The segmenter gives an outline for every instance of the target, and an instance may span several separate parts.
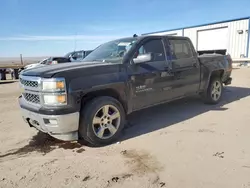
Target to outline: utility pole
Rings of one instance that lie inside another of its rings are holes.
[[[76,42],[77,33],[75,33],[74,42],[74,51],[76,51],[76,47],[77,43],[76,45],[77,40]]]
[[[21,55],[20,53],[20,58],[22,66],[23,64],[22,53]]]

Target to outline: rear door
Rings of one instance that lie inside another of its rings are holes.
[[[192,44],[190,40],[186,38],[173,38],[169,37],[168,39],[170,47],[171,59],[173,67],[174,74],[173,91],[175,93],[175,97],[180,97],[193,94],[197,92],[199,90],[200,82],[200,65]]]
[[[162,37],[151,37],[143,42],[138,48],[135,53],[134,57],[140,54],[153,53],[154,57],[152,61],[145,63],[138,64],[134,64],[130,70],[129,77],[130,75],[133,89],[133,104],[135,110],[159,103],[163,101],[167,100],[167,98],[171,98],[171,93],[168,89],[171,84],[173,77],[168,75],[168,71],[166,67],[168,66],[168,62],[166,58],[166,51],[164,45],[164,41]],[[166,94],[169,92],[169,95]]]

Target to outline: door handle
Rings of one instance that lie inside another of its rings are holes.
[[[193,63],[193,67],[197,67],[196,68],[198,67],[198,63]]]

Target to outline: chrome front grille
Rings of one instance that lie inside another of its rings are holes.
[[[34,105],[39,106],[41,105],[40,96],[40,87],[41,79],[40,77],[24,76],[20,75],[20,81],[19,79],[21,89],[22,91],[22,95],[24,100]]]
[[[21,78],[20,79],[20,83],[24,86],[33,88],[37,88],[38,86],[38,82],[36,81],[25,80]]]
[[[38,94],[28,93],[24,93],[22,94],[25,100],[32,103],[39,104],[40,102],[40,98]]]

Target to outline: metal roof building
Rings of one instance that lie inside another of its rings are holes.
[[[250,39],[250,17],[240,18],[236,19],[210,23],[199,25],[187,27],[168,30],[149,33],[141,34],[144,35],[169,35],[184,36],[188,37],[192,40],[193,44],[197,51],[202,52],[211,52],[228,53],[234,58],[239,58],[246,57],[250,58],[250,45],[249,47]]]

